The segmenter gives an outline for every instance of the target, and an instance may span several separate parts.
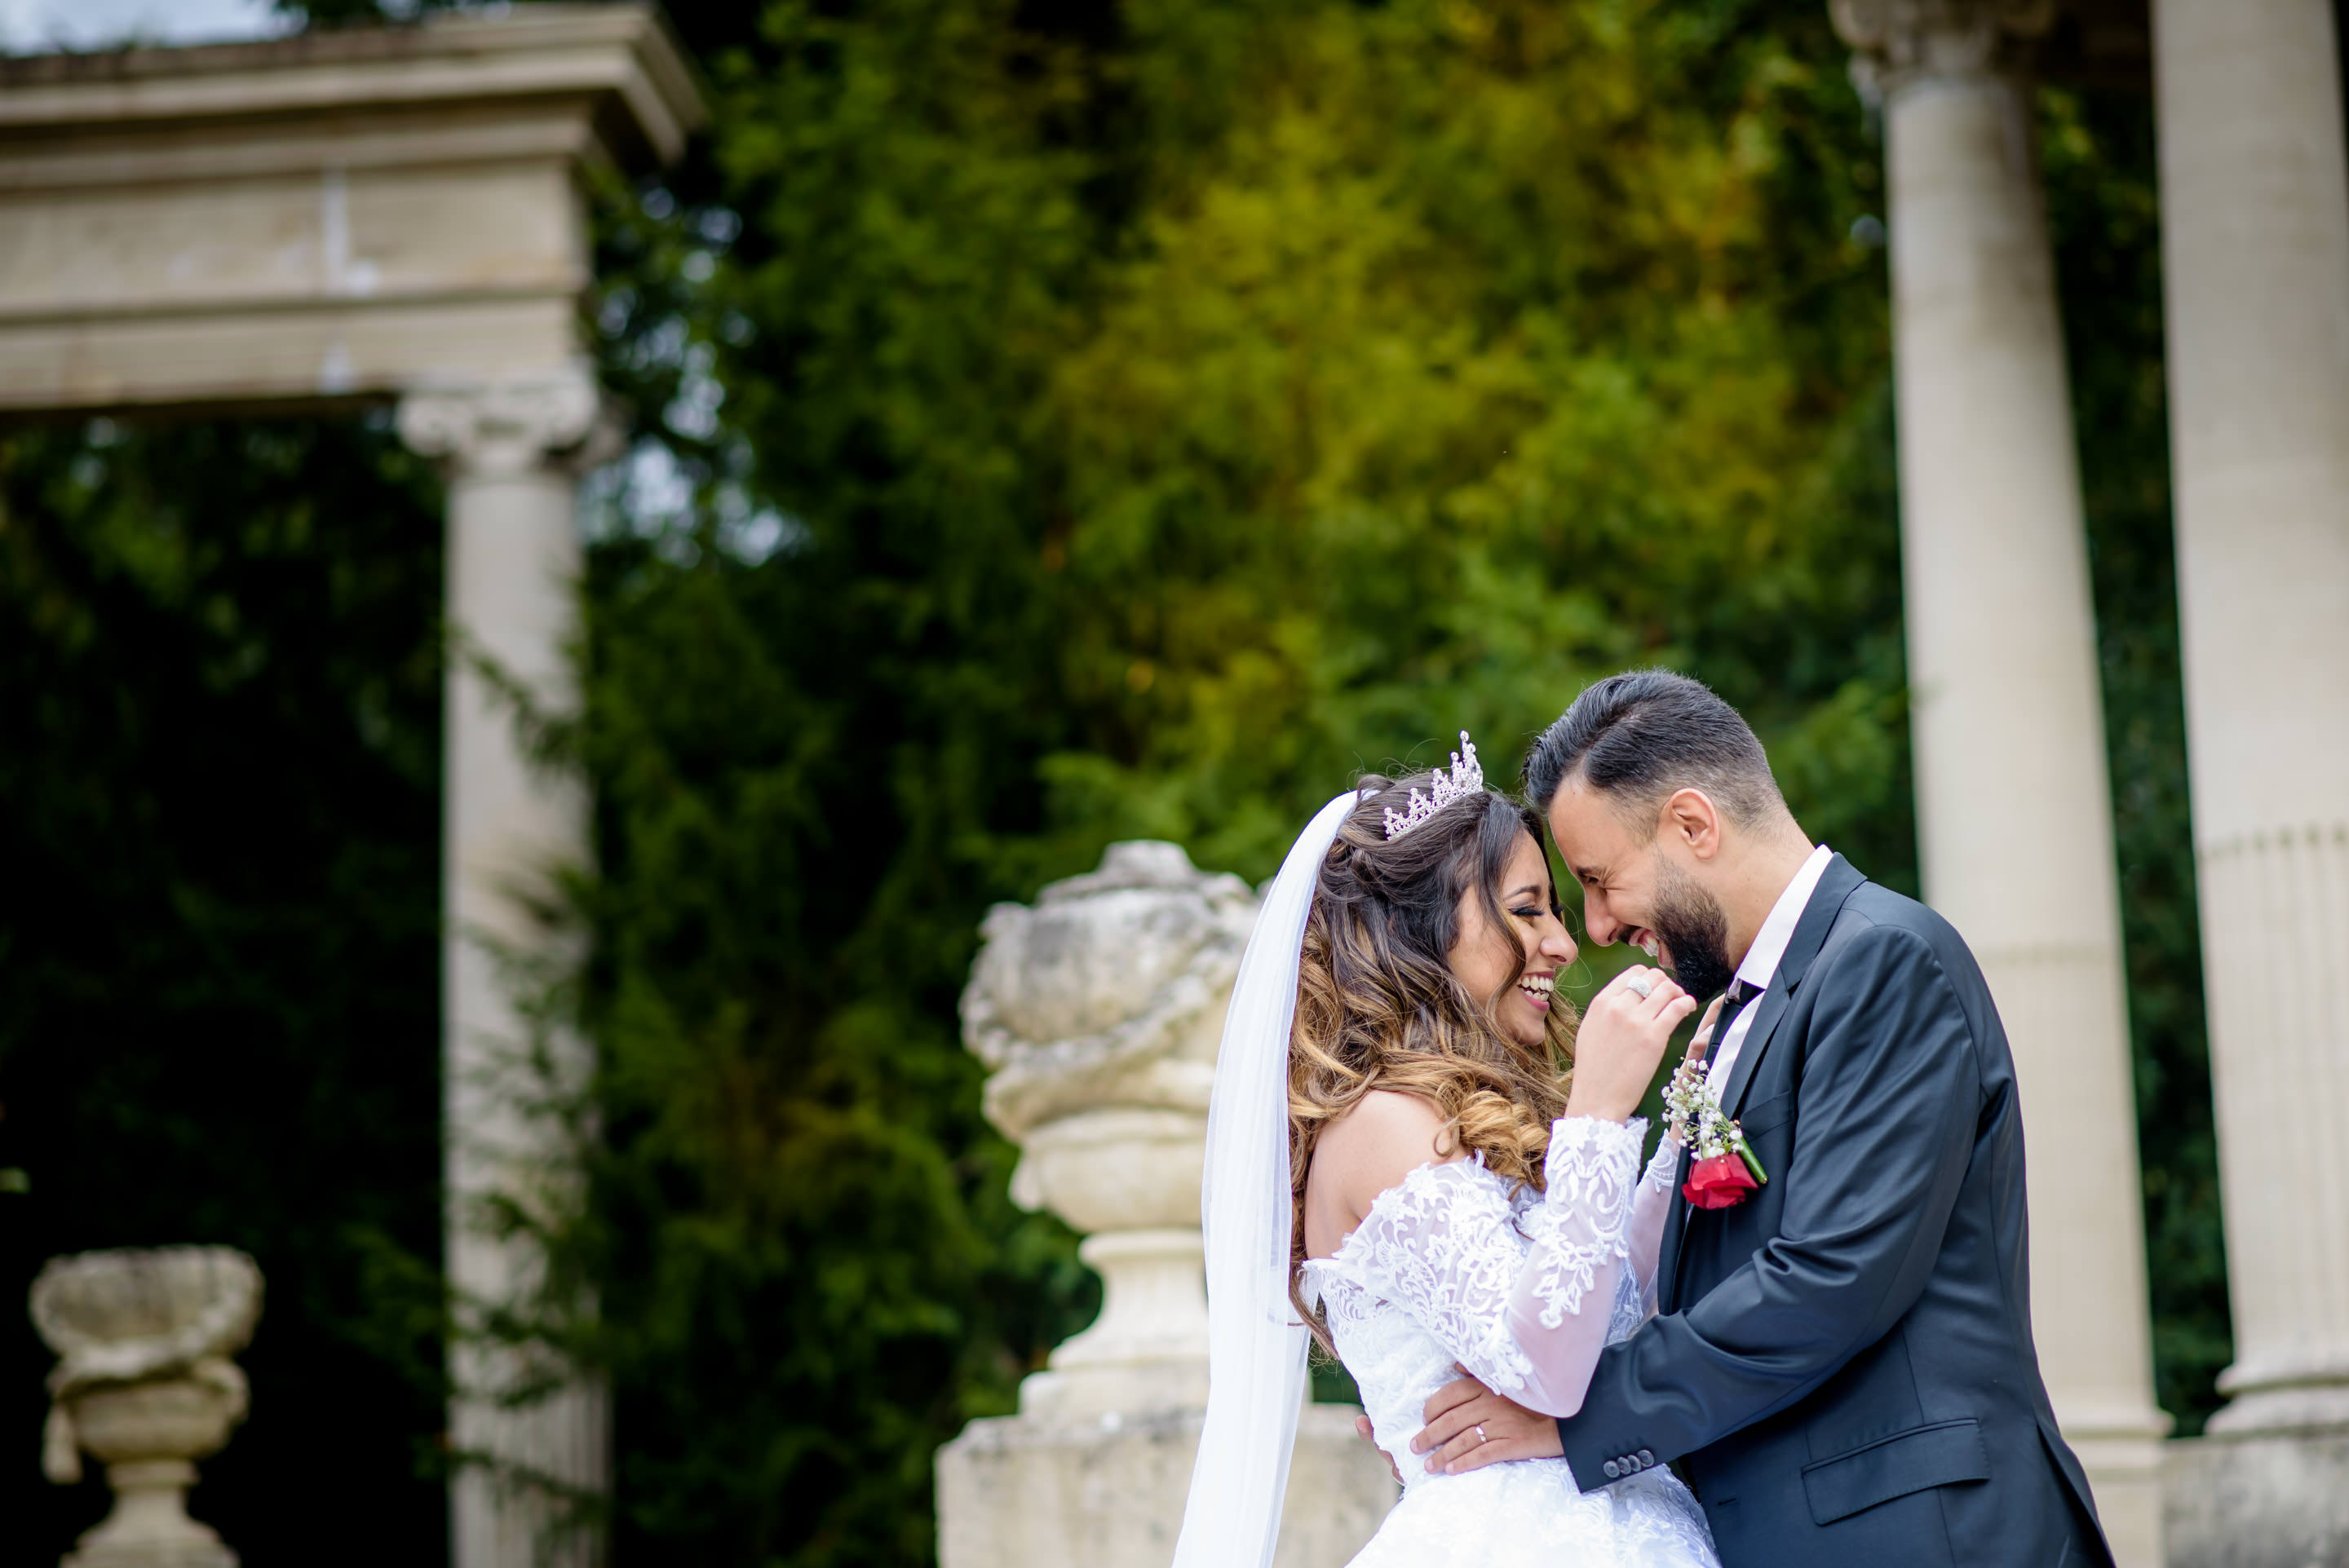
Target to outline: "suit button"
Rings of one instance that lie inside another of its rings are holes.
[[[1623,1472],[1619,1461],[1611,1459],[1604,1462],[1602,1469],[1603,1474],[1609,1480],[1618,1479]]]
[[[1636,1456],[1642,1468],[1652,1467],[1656,1461],[1651,1449],[1642,1449]]]

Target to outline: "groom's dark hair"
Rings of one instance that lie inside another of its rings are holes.
[[[1785,809],[1761,743],[1739,713],[1701,683],[1665,669],[1651,668],[1611,676],[1588,687],[1533,746],[1525,768],[1526,797],[1546,815],[1558,789],[1572,778],[1607,797],[1629,815],[1649,820],[1668,796],[1682,789],[1700,789],[1735,822],[1747,826]]]

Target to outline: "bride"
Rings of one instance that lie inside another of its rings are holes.
[[[1485,786],[1467,735],[1450,769],[1394,782],[1372,774],[1323,808],[1296,841],[1267,899],[1236,981],[1213,1093],[1203,1199],[1211,1328],[1211,1393],[1175,1568],[1265,1568],[1271,1562],[1311,1338],[1340,1358],[1359,1386],[1374,1438],[1403,1479],[1404,1493],[1352,1568],[1718,1568],[1700,1506],[1663,1466],[1586,1494],[1562,1458],[1494,1464],[1459,1475],[1435,1474],[1411,1449],[1425,1399],[1463,1368],[1523,1406],[1556,1417],[1578,1411],[1600,1348],[1629,1335],[1654,1307],[1654,1270],[1679,1150],[1668,1140],[1642,1171],[1644,1121],[1632,1114],[1693,999],[1652,969],[1628,971],[1599,994],[1578,1030],[1555,976],[1576,953],[1558,914],[1537,816]]]

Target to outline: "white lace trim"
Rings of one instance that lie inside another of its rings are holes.
[[[1677,1178],[1682,1147],[1668,1136],[1660,1141],[1657,1150],[1649,1161],[1642,1176],[1642,1186],[1668,1190]]]
[[[1367,1296],[1404,1307],[1491,1387],[1521,1390],[1532,1382],[1536,1369],[1509,1330],[1506,1310],[1523,1254],[1505,1239],[1516,1223],[1507,1186],[1477,1158],[1421,1166],[1377,1197],[1364,1219],[1321,1266],[1359,1287]]]
[[[1641,1130],[1567,1126],[1557,1130],[1556,1195],[1509,1182],[1472,1161],[1423,1170],[1372,1206],[1381,1226],[1359,1228],[1334,1257],[1309,1263],[1302,1284],[1320,1295],[1332,1337],[1361,1392],[1376,1439],[1403,1476],[1406,1495],[1350,1568],[1556,1568],[1568,1563],[1617,1568],[1718,1568],[1701,1509],[1672,1475],[1657,1469],[1585,1494],[1563,1460],[1517,1460],[1453,1477],[1428,1474],[1410,1443],[1421,1429],[1425,1399],[1455,1376],[1455,1360],[1505,1393],[1509,1388],[1450,1343],[1461,1332],[1457,1315],[1438,1316],[1402,1294],[1433,1267],[1436,1255],[1475,1238],[1518,1272],[1512,1299],[1504,1305],[1481,1290],[1449,1295],[1454,1307],[1482,1299],[1491,1321],[1514,1323],[1527,1357],[1556,1364],[1556,1382],[1579,1388],[1599,1345],[1628,1338],[1646,1315],[1632,1267],[1618,1267],[1602,1336],[1598,1303],[1586,1293],[1578,1315],[1554,1330],[1538,1326],[1543,1305],[1530,1285],[1545,1264],[1531,1237],[1535,1231],[1564,1232],[1578,1249],[1603,1256],[1610,1244],[1593,1239],[1621,1222],[1590,1208],[1627,1186],[1636,1190],[1635,1213],[1650,1227],[1661,1222],[1659,1190],[1668,1192],[1677,1152],[1661,1156],[1634,1182]],[[1382,1253],[1399,1241],[1414,1246],[1405,1271],[1388,1270]],[[1392,1234],[1413,1214],[1427,1214],[1437,1245],[1417,1233]],[[1633,1240],[1632,1251],[1653,1247],[1651,1240]],[[1491,1278],[1485,1267],[1463,1277]]]
[[[1546,1195],[1534,1202],[1488,1169],[1481,1158],[1423,1165],[1378,1195],[1362,1221],[1330,1258],[1309,1260],[1309,1290],[1319,1290],[1324,1276],[1345,1281],[1362,1294],[1359,1302],[1341,1299],[1350,1293],[1320,1291],[1326,1313],[1359,1315],[1381,1300],[1404,1307],[1491,1387],[1522,1392],[1534,1385],[1538,1370],[1511,1325],[1509,1308],[1530,1248],[1536,1265],[1529,1284],[1542,1328],[1555,1330],[1581,1310],[1602,1266],[1628,1258],[1627,1235],[1647,1123],[1638,1117],[1623,1124],[1594,1118],[1561,1118],[1554,1125],[1545,1166]]]
[[[1542,1206],[1530,1216],[1527,1230],[1543,1260],[1534,1290],[1542,1305],[1539,1321],[1545,1328],[1557,1329],[1567,1316],[1578,1313],[1600,1265],[1628,1258],[1627,1237],[1640,1149],[1649,1123],[1636,1117],[1623,1123],[1594,1118],[1561,1118],[1554,1123],[1546,1162],[1546,1193]]]

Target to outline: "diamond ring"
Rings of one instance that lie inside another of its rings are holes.
[[[1474,1429],[1480,1446],[1488,1440],[1483,1424],[1479,1423]]]
[[[1626,982],[1626,988],[1643,1000],[1651,996],[1656,983],[1652,973],[1642,970],[1632,973]]]

